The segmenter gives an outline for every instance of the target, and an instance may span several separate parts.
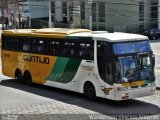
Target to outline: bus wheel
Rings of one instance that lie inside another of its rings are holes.
[[[25,84],[31,86],[32,84],[32,78],[29,72],[27,70],[24,74],[24,78]]]
[[[89,99],[94,100],[96,98],[96,94],[94,85],[92,83],[88,82],[89,83],[85,83],[84,88],[84,95]]]
[[[17,78],[18,83],[24,83],[24,80],[21,72],[19,71],[21,70],[16,70],[15,75],[16,80]]]

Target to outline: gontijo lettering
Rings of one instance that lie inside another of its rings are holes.
[[[32,62],[44,64],[49,64],[49,58],[47,57],[34,56],[28,55],[24,55],[23,58],[24,61]]]

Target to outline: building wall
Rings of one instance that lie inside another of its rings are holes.
[[[59,1],[55,0],[55,21],[62,21],[63,19],[62,6],[62,1],[60,0]]]
[[[99,22],[99,8],[100,10],[98,3],[99,5],[99,1],[95,0],[92,0],[94,4],[96,4],[96,22],[90,21],[90,3],[86,0],[79,0],[79,5],[84,2],[85,2],[85,20],[80,20],[80,24],[83,28],[85,25],[85,28],[90,28],[90,22],[92,22],[92,29],[95,30],[104,30],[104,29],[111,32],[116,31],[128,32],[137,33],[142,32],[145,30],[150,28],[151,26],[151,4],[152,0],[134,0],[135,1],[129,0],[101,0],[101,2],[104,2],[105,6],[105,15],[104,13],[105,18],[105,22]],[[142,12],[140,12],[140,7],[139,3],[140,1],[142,2],[141,4],[141,8]],[[77,25],[78,27],[78,24]]]
[[[92,30],[106,30],[110,32],[118,31],[125,32],[129,32],[136,33],[143,32],[143,31],[152,27],[151,23],[153,23],[152,14],[150,13],[152,13],[151,9],[152,7],[151,3],[154,1],[159,1],[157,0],[53,0],[51,1],[55,1],[55,9],[52,18],[54,15],[54,20],[52,19],[55,25],[56,24],[63,23],[64,21],[64,17],[67,17],[67,22],[70,22],[65,24],[70,24],[69,27],[73,27],[90,28],[92,27]],[[30,0],[30,17],[33,18],[45,18],[49,17],[48,12],[48,0]],[[63,1],[67,1],[67,15],[64,14],[64,10],[62,2],[65,2]],[[80,4],[85,3],[84,9],[85,13],[83,14],[81,13],[82,9]],[[102,18],[104,16],[105,20],[100,22],[99,17],[100,19],[99,15],[100,13]],[[73,7],[70,11],[68,6],[72,1]],[[102,8],[103,4],[105,6],[104,13],[100,12],[100,8],[103,12]],[[140,7],[139,2],[141,1],[143,5],[141,5],[141,11],[143,8],[143,10],[140,14]],[[92,6],[92,12],[91,9],[91,5],[93,5],[94,4],[95,6],[94,10]],[[99,2],[103,2],[102,6],[99,6]],[[81,19],[82,15],[85,19]],[[71,16],[73,20],[71,23],[71,19]],[[93,2],[92,4],[89,2],[91,1]],[[95,12],[95,14],[93,14],[93,10]],[[155,21],[158,18],[154,18]],[[92,15],[92,21],[91,19],[90,15],[91,17]],[[72,12],[72,17],[71,15]],[[141,17],[141,22],[140,20]]]
[[[106,18],[107,20],[106,25],[106,29],[108,29],[110,31],[120,31],[135,32],[139,32],[139,27],[140,25],[144,25],[144,30],[147,25],[148,27],[147,23],[148,24],[150,16],[150,1],[148,0],[142,0],[140,1],[144,2],[144,21],[142,20],[143,21],[138,20],[140,19],[139,10],[139,0],[135,1],[137,0],[132,1],[128,0],[120,0],[122,1],[116,0],[108,0],[108,5],[106,2],[106,10],[107,14]],[[120,4],[115,4],[115,3],[119,3]]]
[[[47,0],[30,0],[30,4],[29,2],[30,6],[30,12],[31,10],[30,15],[30,16],[32,19],[35,18],[44,18],[49,16],[48,11],[48,2],[47,1],[49,0],[45,1]]]

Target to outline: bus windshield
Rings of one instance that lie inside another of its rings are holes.
[[[130,56],[126,57],[121,57],[119,58],[120,66],[121,70],[120,68],[120,73],[121,73],[123,78],[120,78],[123,79],[124,82],[133,81],[138,80],[138,76],[136,68],[136,59],[134,57]]]
[[[117,56],[118,65],[117,63],[116,66],[116,73],[117,73],[116,77],[116,81],[119,82],[132,82],[140,80],[148,81],[153,81],[155,80],[154,75],[154,71],[152,63],[151,49],[150,45],[148,41],[141,41],[139,42],[135,42],[121,43],[117,43],[113,44],[114,54],[118,55]]]
[[[150,52],[151,51],[151,47],[150,46],[149,41],[141,41],[139,42],[133,42],[121,43],[117,43],[113,44],[113,46],[115,54],[119,54],[117,55],[122,54],[128,54],[142,52]]]

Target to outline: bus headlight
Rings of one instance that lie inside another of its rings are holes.
[[[118,92],[119,91],[123,91],[128,90],[128,87],[117,87]]]
[[[128,93],[123,93],[122,96],[125,97],[123,96],[128,96]]]
[[[155,92],[157,90],[155,89],[151,89],[151,92]]]
[[[127,93],[123,93],[121,98],[124,100],[129,98],[129,94]]]

